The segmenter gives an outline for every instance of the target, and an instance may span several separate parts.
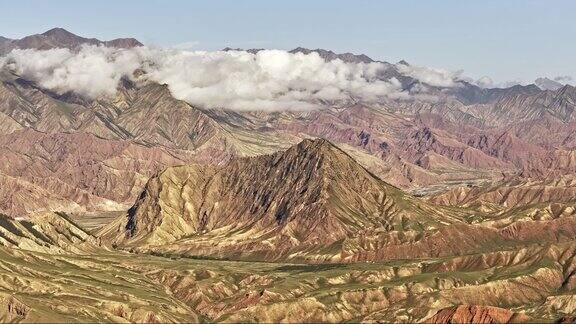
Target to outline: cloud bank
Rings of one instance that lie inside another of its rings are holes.
[[[3,65],[25,78],[37,82],[41,87],[61,93],[71,91],[87,97],[94,98],[104,95],[111,95],[116,92],[116,88],[121,77],[132,74],[140,65],[138,55],[132,51],[117,51],[102,47],[85,47],[78,53],[74,53],[67,49],[54,49],[42,51],[29,49],[23,50],[12,50],[0,63],[0,67]]]
[[[562,76],[558,76],[554,78],[554,82],[555,81],[565,84],[570,82],[574,79],[570,76],[566,75]]]
[[[496,82],[488,76],[483,76],[476,80],[469,78],[462,78],[466,81],[470,83],[486,89],[497,88],[507,88],[518,85],[526,85],[530,83],[520,80],[512,80],[501,82]]]
[[[400,73],[409,76],[427,84],[432,86],[443,87],[453,87],[457,85],[457,82],[460,78],[461,71],[453,72],[441,69],[435,68],[418,66],[403,64],[398,64],[396,66]]]
[[[0,67],[5,67],[47,89],[61,93],[71,91],[90,98],[113,95],[121,78],[126,77],[133,78],[134,71],[141,69],[147,79],[163,84],[167,84],[174,97],[203,108],[223,108],[237,110],[298,110],[315,108],[325,102],[356,99],[366,102],[375,102],[385,98],[406,99],[416,94],[404,92],[399,81],[394,78],[385,79],[379,78],[391,65],[379,63],[347,63],[340,60],[326,61],[316,53],[305,54],[274,50],[262,50],[255,54],[242,51],[221,51],[211,52],[141,47],[127,50],[90,46],[86,46],[76,53],[67,49],[37,50],[15,50],[0,60]],[[401,73],[433,86],[450,87],[455,86],[457,74],[442,70],[401,64],[394,67]]]

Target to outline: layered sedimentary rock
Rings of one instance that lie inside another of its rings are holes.
[[[545,217],[547,208],[535,206],[525,209],[516,209],[506,214],[468,208],[441,207],[408,195],[379,179],[356,163],[350,156],[325,140],[306,140],[286,151],[258,157],[235,159],[221,166],[192,165],[168,168],[151,179],[138,199],[125,216],[120,217],[100,232],[105,240],[126,249],[166,254],[269,261],[290,259],[305,262],[358,262],[462,255],[529,245],[539,242],[559,243],[569,241],[571,236],[576,234],[576,223],[572,217],[574,209],[569,203],[552,207],[551,216]]]
[[[462,305],[441,310],[435,315],[425,320],[424,323],[441,323],[445,324],[452,323],[476,323],[480,324],[493,323],[517,323],[526,322],[529,318],[526,316],[519,315],[509,310],[495,307],[485,306],[468,306]]]
[[[82,133],[56,133],[48,134],[28,129],[23,129],[0,138],[0,193],[0,212],[15,216],[19,216],[38,211],[59,211],[122,210],[131,204],[151,175],[169,165],[181,164],[192,160],[191,154],[184,152],[170,151],[160,147],[145,147],[126,140],[106,140],[90,134]]]
[[[320,257],[322,249],[338,249],[348,238],[400,230],[410,232],[433,226],[439,222],[431,216],[435,211],[406,195],[396,188],[380,180],[355,162],[350,156],[325,140],[306,140],[286,151],[258,157],[236,159],[220,167],[193,165],[168,168],[151,179],[126,218],[117,220],[110,228],[112,236],[120,235],[115,243],[125,246],[147,246],[164,245],[182,240],[181,246],[189,245],[189,252],[235,254],[245,252],[253,257],[276,258],[311,249],[317,250]],[[335,257],[327,252],[326,257]],[[218,246],[212,246],[218,240]]]

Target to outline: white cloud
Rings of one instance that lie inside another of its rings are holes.
[[[400,96],[400,85],[396,80],[384,81],[376,79],[376,74],[383,66],[379,64],[351,64],[337,60],[326,63],[316,52],[306,55],[301,53],[293,54],[284,51],[272,50],[264,50],[254,54],[241,51],[215,52],[156,51],[149,56],[153,61],[152,68],[147,69],[150,78],[158,82],[168,84],[174,96],[195,105],[214,108],[219,107],[240,110],[263,109],[292,109],[311,108],[317,100],[343,100],[352,97],[359,97],[366,101],[375,101],[384,96]]]
[[[556,81],[564,84],[569,83],[574,79],[570,76],[566,75],[564,76],[558,76],[554,78],[554,81]]]
[[[493,79],[487,76],[484,76],[475,81],[476,85],[477,85],[482,88],[490,88],[494,87],[494,83]]]
[[[175,97],[200,107],[242,110],[263,110],[310,109],[318,106],[321,102],[357,99],[367,102],[375,102],[386,98],[401,99],[417,96],[404,91],[397,79],[383,80],[377,77],[390,66],[380,63],[346,63],[340,60],[326,62],[316,53],[305,54],[274,50],[263,50],[253,54],[242,51],[212,52],[142,47],[127,50],[102,47],[86,46],[76,53],[65,49],[41,50],[16,50],[9,53],[0,66],[6,66],[26,78],[33,80],[43,87],[61,93],[72,91],[91,98],[114,95],[121,76],[132,77],[134,71],[139,68],[145,71],[145,77],[153,81],[167,85]],[[402,73],[414,77],[432,86],[453,87],[458,74],[442,70],[422,67],[396,65]]]
[[[474,80],[470,78],[464,78],[462,79],[472,84],[474,84],[482,88],[508,88],[517,85],[526,85],[527,83],[523,81],[519,80],[512,80],[501,82],[496,82],[491,78],[488,76],[484,76],[476,80]]]
[[[9,53],[5,59],[4,64],[21,76],[38,82],[40,86],[60,93],[71,91],[87,97],[95,97],[114,94],[119,81],[122,76],[131,74],[140,65],[134,51],[120,51],[102,47],[88,46],[82,48],[78,53],[74,53],[67,49],[53,49],[44,51],[30,50],[15,50]]]
[[[201,43],[197,41],[187,41],[189,42],[185,42],[181,43],[171,46],[171,48],[176,49],[184,50],[188,50],[192,49],[196,47]]]
[[[395,64],[400,73],[409,76],[427,84],[432,86],[443,87],[453,87],[457,85],[456,81],[459,79],[461,72],[453,72],[441,69],[426,67],[412,65],[402,64]]]
[[[515,80],[511,80],[503,82],[498,83],[493,86],[496,88],[507,88],[519,85],[526,85],[529,83],[518,79]]]

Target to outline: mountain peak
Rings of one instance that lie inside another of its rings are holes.
[[[67,48],[75,51],[83,45],[88,45],[103,46],[119,48],[132,48],[144,45],[134,38],[120,38],[107,41],[102,41],[95,38],[87,38],[79,36],[61,27],[55,27],[41,34],[36,34],[13,40],[4,38],[0,38],[0,55],[7,53],[14,49],[33,49],[44,50],[56,48]]]
[[[346,153],[329,141],[323,138],[318,138],[316,139],[305,139],[298,144],[290,148],[284,152],[279,152],[274,154],[276,161],[281,160],[291,160],[294,165],[300,164],[305,168],[309,168],[312,164],[317,169],[331,170],[330,164],[347,165],[347,166],[356,165],[356,162]],[[358,167],[362,168],[361,166],[357,165]]]
[[[85,44],[94,45],[99,45],[103,42],[94,38],[86,38],[79,36],[64,29],[65,28],[56,27],[45,32],[40,35],[44,36],[52,43],[57,46],[69,47],[70,46],[77,46]]]
[[[505,91],[506,91],[510,94],[527,94],[527,95],[540,93],[542,91],[537,85],[533,84],[526,85],[516,84],[509,88],[506,88]]]
[[[70,32],[63,28],[59,27],[55,27],[43,33],[42,34],[42,35],[47,36],[61,36],[59,35],[73,36],[80,37]]]
[[[411,198],[369,173],[352,158],[325,139],[306,139],[287,150],[270,155],[240,158],[218,167],[195,165],[168,168],[157,176],[152,178],[126,217],[120,218],[102,232],[119,244],[144,248],[163,245],[176,247],[180,246],[198,256],[212,249],[212,245],[205,245],[203,238],[225,231],[232,231],[229,237],[218,243],[219,253],[234,255],[243,250],[258,259],[273,260],[299,251],[305,253],[356,235],[358,231],[371,230],[381,232],[391,228],[387,224],[402,221],[406,227],[420,226]],[[404,204],[402,210],[395,208],[398,203]],[[385,212],[380,208],[384,205],[388,206]],[[249,237],[241,234],[250,232]],[[261,243],[264,236],[267,243]],[[250,245],[250,251],[244,249]]]
[[[337,59],[339,59],[345,62],[352,63],[369,63],[374,61],[371,58],[363,54],[344,53],[338,54],[332,51],[318,48],[313,50],[306,48],[302,47],[298,47],[288,52],[293,53],[298,53],[309,54],[313,52],[317,53],[322,58],[327,61],[331,61]]]
[[[338,148],[329,141],[323,138],[318,138],[314,139],[304,139],[295,147],[306,150],[315,149],[335,149],[339,150]]]

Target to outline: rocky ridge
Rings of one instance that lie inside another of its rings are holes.
[[[107,41],[103,41],[93,38],[86,38],[78,36],[62,28],[53,28],[41,34],[30,35],[20,39],[9,39],[4,37],[0,37],[0,55],[6,54],[14,49],[32,49],[45,50],[57,48],[67,48],[72,50],[76,50],[83,45],[91,45],[112,47],[121,48],[130,48],[144,45],[134,38],[120,38]]]

